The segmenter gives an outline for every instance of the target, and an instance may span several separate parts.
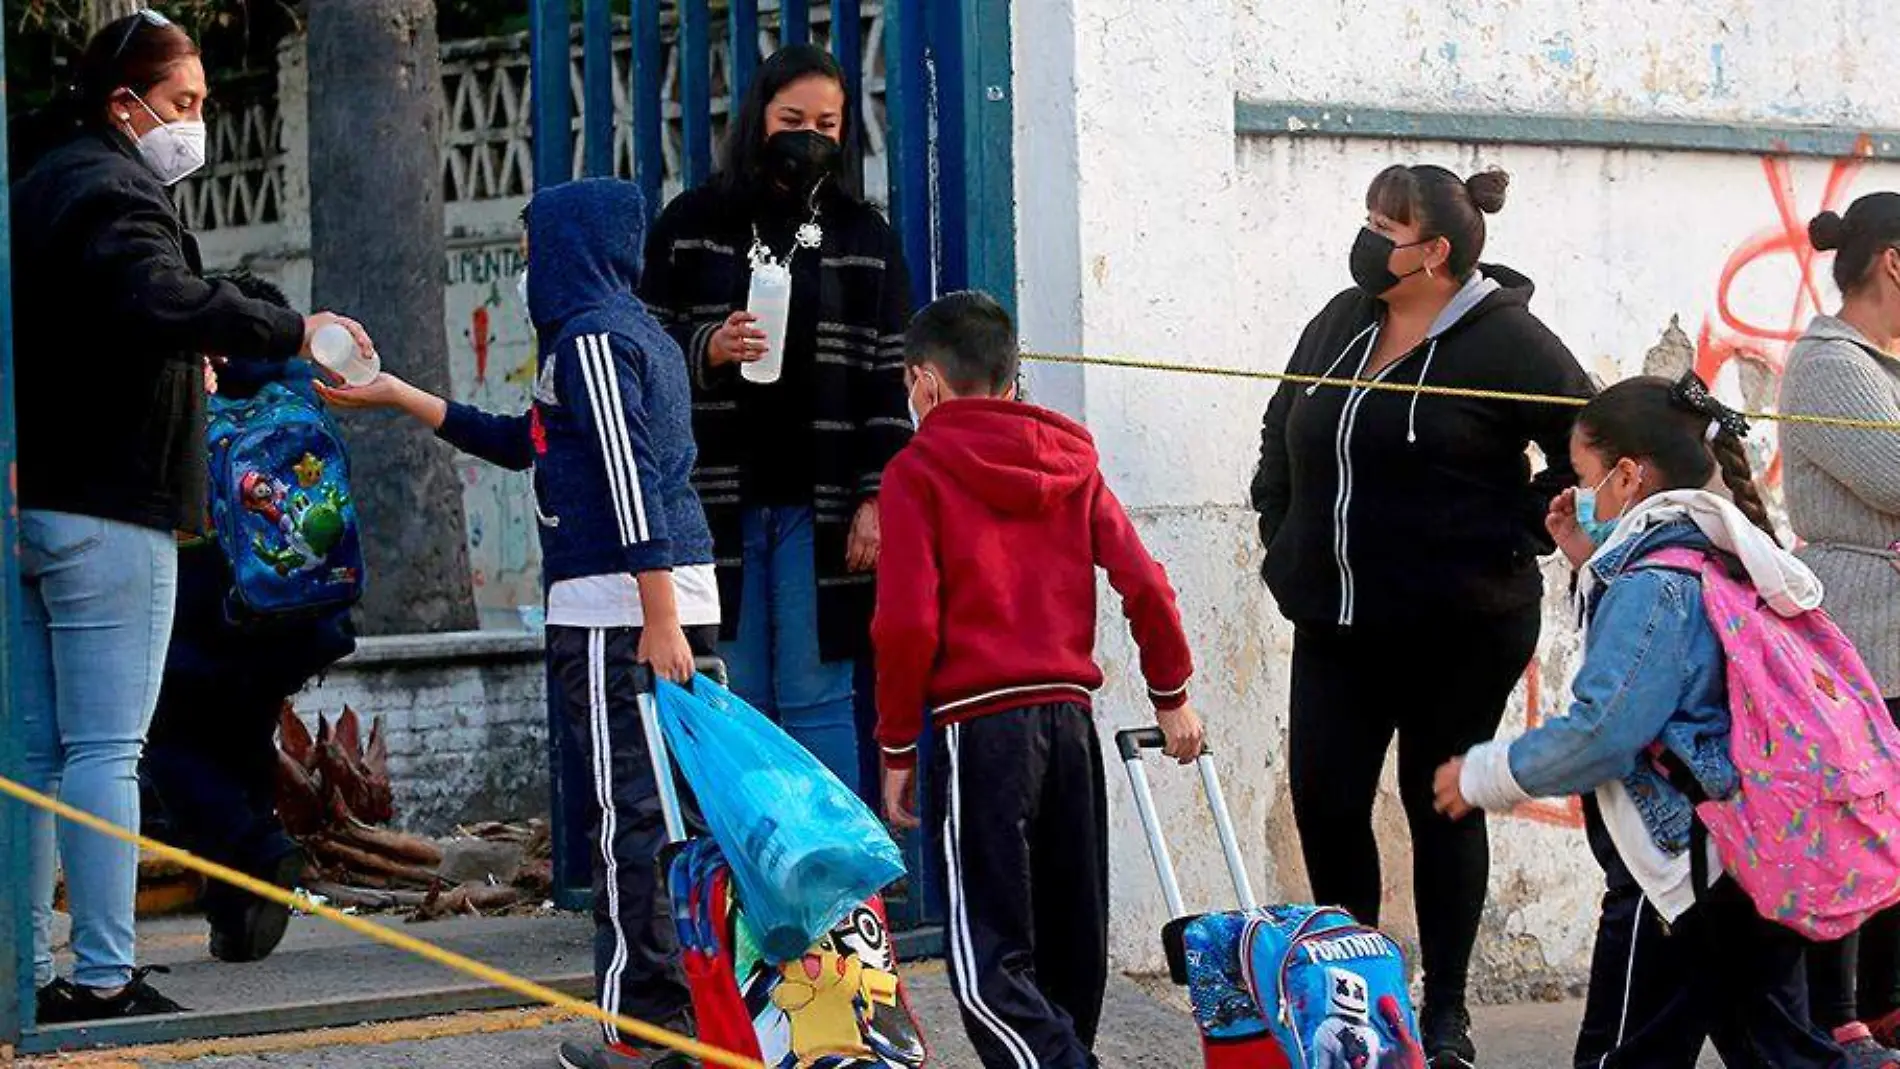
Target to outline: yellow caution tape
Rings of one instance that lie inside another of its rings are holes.
[[[1024,352],[1021,359],[1037,363],[1163,372],[1228,378],[1460,398],[1582,407],[1589,402],[1586,398],[1509,391],[1297,374],[1216,366],[1194,365],[1144,359]],[[1900,433],[1900,421],[1793,413],[1745,411],[1740,414],[1751,421],[1764,421]]]
[[[397,931],[319,903],[304,894],[295,893],[122,828],[1,776],[0,792],[99,833],[136,846],[166,860],[284,906],[319,917],[365,937],[402,950],[538,1002],[607,1025],[647,1043],[675,1050],[709,1063],[736,1069],[766,1069],[759,1061],[712,1046],[652,1024],[606,1011],[598,1006]]]

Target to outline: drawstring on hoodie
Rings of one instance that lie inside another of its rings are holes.
[[[1369,360],[1371,352],[1376,345],[1380,325],[1375,322],[1363,330],[1344,346],[1339,355],[1319,378],[1329,380],[1354,349],[1361,338],[1371,337],[1366,348],[1366,359]],[[1306,387],[1306,395],[1310,397],[1315,394],[1320,384],[1316,382]]]
[[[1410,401],[1408,413],[1407,438],[1408,444],[1415,444],[1417,440],[1416,427],[1416,416],[1421,393],[1414,392]],[[1438,338],[1433,337],[1427,351],[1416,385],[1421,387],[1425,385],[1438,345]]]
[[[1338,356],[1319,378],[1329,380],[1357,347],[1360,339],[1368,339],[1365,351],[1367,360],[1377,343],[1380,324],[1374,323],[1363,330],[1344,346]],[[1414,445],[1417,441],[1416,426],[1416,416],[1421,393],[1414,392],[1408,406],[1407,442]],[[1439,339],[1433,336],[1423,361],[1416,385],[1424,386],[1436,354]],[[1307,386],[1305,392],[1308,397],[1315,395],[1320,383],[1316,382]]]

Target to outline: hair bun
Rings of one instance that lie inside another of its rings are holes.
[[[1504,207],[1510,179],[1505,171],[1494,168],[1471,175],[1464,184],[1474,206],[1484,214],[1496,214]]]
[[[1808,227],[1808,236],[1813,247],[1819,251],[1832,251],[1840,247],[1845,236],[1846,225],[1841,215],[1831,210],[1825,211],[1813,218]]]

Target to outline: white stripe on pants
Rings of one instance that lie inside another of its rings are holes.
[[[618,829],[612,777],[612,746],[609,732],[608,701],[606,689],[605,641],[607,632],[603,629],[589,629],[587,660],[589,688],[589,708],[596,796],[601,812],[599,851],[605,874],[604,886],[608,897],[608,910],[616,941],[614,955],[601,983],[601,1006],[610,1013],[618,1013],[620,986],[628,958],[629,949],[620,911],[617,864],[613,843]],[[623,1037],[611,1023],[602,1023],[603,1031],[608,1043],[620,1043]]]
[[[961,725],[952,725],[946,729],[948,808],[944,847],[951,914],[949,932],[952,966],[958,982],[953,985],[959,1001],[972,1017],[981,1023],[1011,1055],[1018,1069],[1037,1069],[1039,1063],[1027,1042],[987,1006],[980,992],[967,906],[962,881],[960,834],[961,820],[961,792],[959,758]]]

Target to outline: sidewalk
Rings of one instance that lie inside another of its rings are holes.
[[[186,1065],[206,1069],[334,1069],[466,1067],[489,1069],[553,1069],[552,1051],[563,1040],[587,1041],[593,1026],[542,1010],[499,1010],[329,1030],[20,1059],[21,1066],[93,1069]],[[154,981],[194,1010],[258,1008],[322,998],[362,998],[451,985],[455,979],[438,968],[299,918],[281,954],[255,966],[223,966],[204,958],[202,926],[189,919],[141,926],[146,958],[175,969]],[[1118,978],[1112,983],[1098,1052],[1106,1069],[1179,1069],[1199,1063],[1197,1036],[1180,994],[1159,983]],[[406,928],[411,933],[527,976],[554,977],[586,970],[588,925],[582,918],[560,917],[462,920]],[[1479,1008],[1476,1024],[1485,1069],[1550,1069],[1567,1064],[1580,1005],[1565,1003]],[[934,1069],[981,1069],[966,1042],[941,963],[926,962],[906,971],[912,1007],[927,1029]],[[1704,1066],[1721,1064],[1710,1055]]]

